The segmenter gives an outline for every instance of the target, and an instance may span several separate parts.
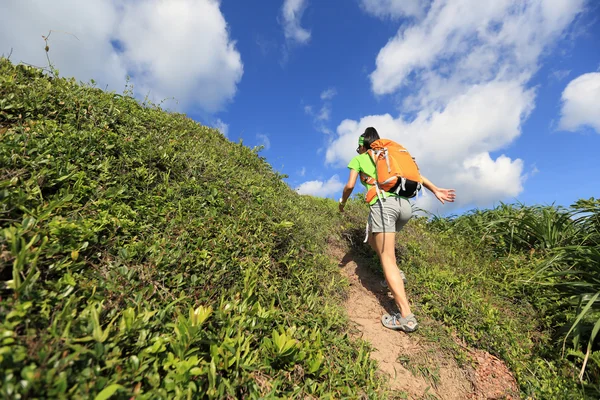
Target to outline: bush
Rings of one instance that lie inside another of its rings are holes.
[[[0,288],[0,394],[6,398],[216,398],[388,398],[390,393],[378,373],[367,343],[350,339],[342,303],[346,284],[327,255],[327,245],[342,238],[377,264],[376,258],[362,242],[367,208],[358,198],[349,202],[344,216],[339,215],[335,201],[297,195],[255,150],[227,140],[223,135],[180,114],[163,112],[158,106],[54,76],[0,59],[0,274],[3,284]],[[454,338],[503,358],[517,377],[524,395],[536,398],[577,398],[598,396],[598,231],[598,200],[580,201],[570,209],[503,205],[495,210],[478,210],[455,218],[413,219],[399,236],[398,257],[409,278],[409,294],[422,323],[417,335],[443,344],[462,363],[468,362]]]
[[[4,398],[57,397],[179,398],[188,397],[224,398],[292,396],[335,397],[386,396],[365,343],[350,341],[339,304],[341,280],[332,261],[323,255],[327,238],[338,221],[335,203],[301,196],[292,191],[255,150],[229,141],[217,131],[201,126],[184,115],[164,112],[159,107],[62,78],[49,77],[34,68],[12,65],[7,59],[0,60],[0,220],[0,273],[5,283],[0,300],[0,368],[3,372],[0,392]]]
[[[453,326],[457,326],[467,340],[504,358],[519,378],[524,393],[536,394],[542,398],[564,398],[584,396],[577,387],[578,382],[591,399],[600,393],[600,366],[598,362],[599,294],[598,277],[599,216],[600,201],[591,199],[579,201],[568,209],[550,206],[503,205],[491,210],[479,210],[454,218],[433,218],[428,225],[436,234],[435,239],[448,238],[446,245],[436,242],[435,248],[444,247],[453,253],[457,252],[456,265],[442,267],[450,274],[459,273],[463,278],[454,278],[459,286],[455,296],[460,300],[456,309],[448,309],[447,304],[455,304],[444,293],[435,310],[448,318]],[[487,310],[483,315],[493,316],[488,327],[477,325],[463,328],[455,319],[481,320],[471,312],[478,308],[464,303],[481,304]],[[434,271],[429,274],[435,279],[441,273]],[[439,257],[445,261],[452,258],[446,255]],[[480,335],[473,336],[473,327]]]

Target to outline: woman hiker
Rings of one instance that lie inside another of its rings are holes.
[[[404,287],[403,274],[397,267],[395,253],[395,233],[400,231],[412,216],[412,207],[407,198],[391,193],[382,191],[380,194],[384,201],[377,196],[370,202],[370,210],[367,230],[368,242],[379,257],[387,284],[393,295],[396,304],[400,312],[392,315],[388,314],[382,315],[382,324],[389,329],[411,332],[415,331],[418,326],[415,316],[411,311]],[[349,178],[339,203],[339,211],[343,212],[347,200],[353,191],[357,178],[361,173],[369,177],[375,177],[376,173],[375,164],[367,152],[370,148],[371,144],[380,138],[375,128],[369,126],[359,138],[359,145],[356,150],[359,154],[352,159],[348,165],[350,172]],[[424,187],[431,191],[442,204],[455,201],[455,190],[438,188],[433,183],[421,175]],[[361,179],[361,183],[369,190],[371,186]]]

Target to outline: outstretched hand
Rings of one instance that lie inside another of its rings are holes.
[[[446,202],[454,202],[456,196],[455,194],[455,190],[453,189],[447,189],[437,188],[434,192],[435,197],[443,204]]]

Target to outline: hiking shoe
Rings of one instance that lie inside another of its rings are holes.
[[[404,284],[406,285],[407,284],[407,280],[405,275],[403,271],[401,269],[400,271],[400,275],[402,279]],[[387,281],[385,279],[381,281],[380,282],[381,286],[385,288],[389,288]]]
[[[418,327],[418,323],[413,313],[409,314],[406,318],[402,317],[400,313],[394,314],[384,314],[381,319],[382,324],[387,328],[394,330],[399,330],[407,333],[414,332]]]

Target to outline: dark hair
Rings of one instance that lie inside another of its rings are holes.
[[[374,127],[369,127],[364,130],[366,131],[361,136],[365,137],[364,138],[364,146],[366,149],[370,149],[371,144],[375,141],[379,139],[380,139],[380,137],[378,133]]]

